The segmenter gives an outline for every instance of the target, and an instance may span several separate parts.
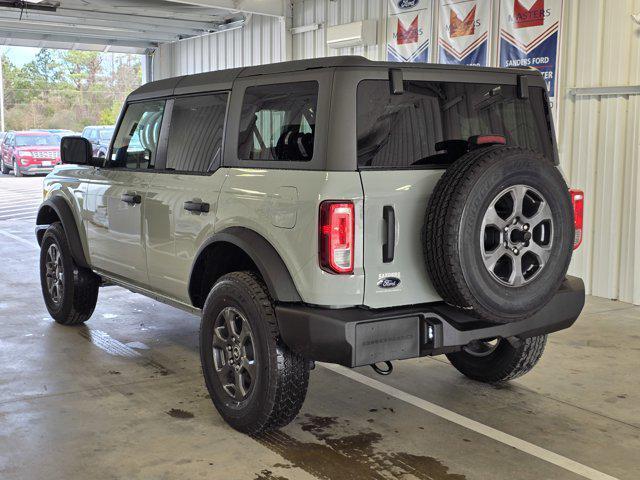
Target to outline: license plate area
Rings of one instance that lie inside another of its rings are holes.
[[[420,320],[418,316],[370,322],[358,323],[356,327],[355,338],[356,342],[355,363],[357,367],[387,360],[394,360],[418,357],[420,353]]]
[[[41,164],[42,166],[47,167],[51,166],[52,165],[52,161],[42,161]]]

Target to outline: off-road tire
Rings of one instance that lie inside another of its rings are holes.
[[[456,369],[467,377],[477,381],[488,383],[499,383],[515,379],[529,372],[538,362],[543,354],[547,339],[547,334],[523,339],[518,341],[516,346],[506,340],[502,340],[491,354],[481,357],[474,356],[464,350],[446,355],[449,360]]]
[[[286,347],[280,337],[272,301],[262,280],[253,272],[234,272],[225,275],[218,280],[208,295],[203,310],[200,334],[200,348],[201,362],[206,385],[214,405],[225,421],[235,429],[246,434],[255,435],[281,428],[291,422],[297,415],[305,399],[309,376],[309,362]],[[213,325],[220,312],[227,307],[232,307],[243,313],[250,325],[255,341],[255,357],[257,361],[257,380],[245,399],[238,403],[224,391],[215,369],[213,354]]]
[[[445,302],[490,323],[509,323],[529,317],[546,305],[556,292],[564,279],[571,259],[574,238],[573,211],[568,187],[557,168],[541,154],[519,147],[492,146],[469,152],[448,168],[437,184],[429,201],[422,238],[426,268],[436,290]],[[539,275],[526,285],[511,287],[500,285],[484,267],[479,247],[482,217],[495,195],[506,188],[521,183],[534,188],[541,192],[550,204],[554,216],[553,249],[549,260]]]
[[[10,168],[5,165],[4,160],[1,160],[0,158],[0,170],[3,175],[8,175],[10,172]]]
[[[97,302],[100,280],[98,276],[90,270],[77,266],[74,262],[64,229],[60,222],[55,222],[44,233],[41,245],[40,266],[41,288],[46,307],[50,315],[57,323],[69,326],[82,324],[90,318],[95,308]],[[53,301],[47,286],[46,273],[47,250],[52,243],[56,244],[61,255],[64,275],[62,300],[57,303]]]

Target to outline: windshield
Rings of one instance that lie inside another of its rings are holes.
[[[17,147],[30,146],[59,146],[59,141],[54,135],[48,134],[46,135],[17,135],[15,139],[16,145]]]
[[[114,128],[101,130],[100,129],[99,134],[101,140],[110,140],[113,135],[114,129],[112,129]]]
[[[357,94],[357,130],[358,164],[360,168],[409,168],[427,165],[449,165],[469,150],[471,137],[482,135],[494,135],[504,137],[506,144],[528,148],[544,155],[554,162],[553,147],[546,116],[543,88],[531,87],[528,99],[517,98],[515,85],[440,82],[404,81],[404,94],[392,95],[387,80],[367,80],[359,84]]]

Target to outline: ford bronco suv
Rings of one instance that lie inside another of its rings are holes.
[[[42,290],[49,313],[60,324],[77,325],[91,318],[101,285],[118,285],[201,316],[200,351],[203,374],[214,405],[230,426],[252,435],[284,426],[296,416],[305,398],[310,370],[317,361],[352,367],[371,365],[380,373],[389,373],[392,360],[443,354],[466,376],[482,382],[502,382],[526,373],[540,360],[548,334],[572,326],[584,304],[583,281],[566,275],[572,252],[582,237],[582,193],[568,188],[559,169],[556,143],[544,80],[534,69],[496,69],[440,65],[373,62],[359,57],[334,57],[220,71],[160,80],[140,87],[127,98],[105,159],[93,158],[91,144],[79,136],[62,140],[62,163],[44,180],[44,200],[37,217]]]

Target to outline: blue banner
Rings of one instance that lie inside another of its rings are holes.
[[[438,59],[440,63],[485,66],[489,66],[489,33],[491,29],[492,4],[491,0],[441,0],[439,6]]]
[[[501,67],[532,67],[540,71],[547,84],[550,100],[555,114],[556,107],[557,81],[559,60],[560,32],[562,16],[563,0],[501,0],[500,9],[500,28],[499,59]]]

